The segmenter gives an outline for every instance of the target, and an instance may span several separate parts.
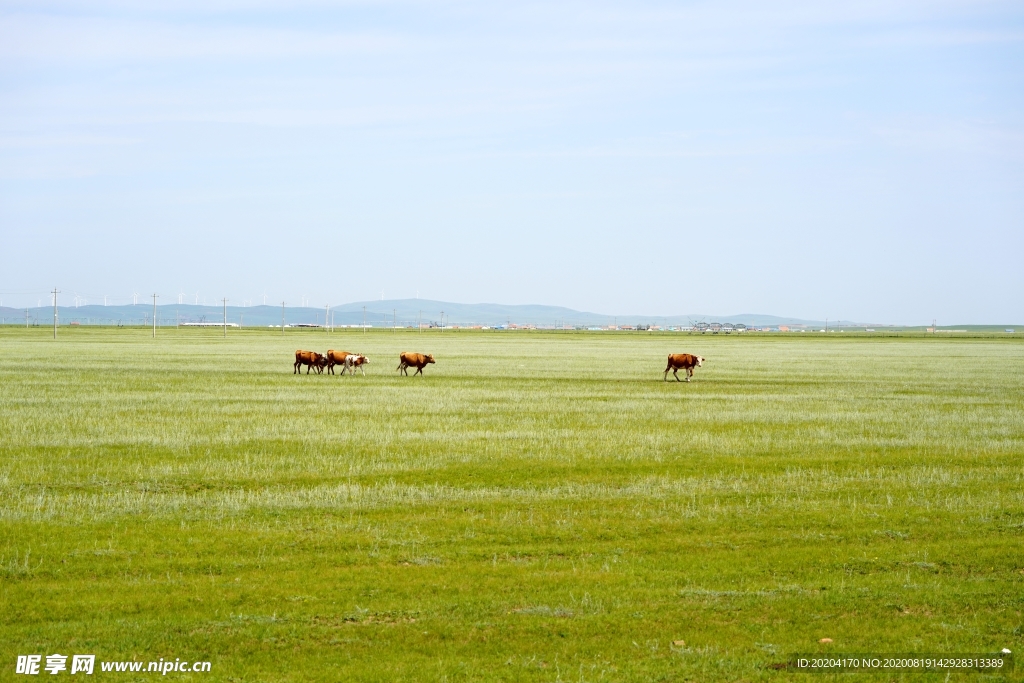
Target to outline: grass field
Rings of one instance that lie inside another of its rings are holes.
[[[215,681],[528,681],[777,680],[806,676],[772,668],[795,652],[958,653],[1021,650],[1024,601],[1024,340],[985,340],[464,332],[304,332],[169,330],[63,329],[55,342],[44,328],[0,330],[0,680],[13,679],[16,654],[95,654],[98,660],[209,660],[210,673],[170,673],[167,679]],[[367,377],[292,375],[293,350],[330,348],[367,353]],[[686,351],[709,359],[690,384],[661,381],[666,353]],[[399,377],[394,370],[402,349],[436,354],[424,377]],[[1021,679],[1024,663],[1011,673],[953,675],[952,680]],[[911,680],[910,675],[842,675],[841,680]],[[158,674],[100,673],[99,679],[154,680]]]

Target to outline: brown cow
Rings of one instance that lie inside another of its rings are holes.
[[[297,350],[295,353],[295,360],[293,374],[299,373],[300,367],[307,364],[307,375],[310,370],[315,368],[319,374],[322,374],[323,370],[327,363],[326,357],[314,351],[309,351]]]
[[[689,382],[695,367],[701,367],[705,359],[699,355],[685,354],[670,354],[668,357],[668,362],[663,379],[667,381],[667,374],[671,369],[677,381],[680,381],[677,374],[677,369],[685,369],[686,373],[686,381]]]
[[[418,371],[414,374],[422,374],[424,367],[428,364],[434,364],[435,361],[432,355],[428,355],[410,352],[404,352],[400,354],[400,364],[397,369],[408,377],[407,367],[416,367]]]

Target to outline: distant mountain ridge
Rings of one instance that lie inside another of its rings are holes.
[[[555,325],[589,326],[628,325],[684,325],[701,321],[776,327],[780,325],[816,327],[825,322],[761,314],[744,314],[725,316],[698,314],[660,316],[632,314],[611,315],[580,311],[564,307],[540,305],[511,305],[491,303],[468,304],[419,299],[355,301],[329,308],[333,325],[371,325],[375,327],[394,325],[396,316],[398,326],[415,325],[419,322],[440,324],[442,311],[446,325],[502,325],[506,324],[550,326]],[[57,306],[60,323],[139,325],[152,324],[153,306],[145,304],[108,306],[96,305],[78,306]],[[187,304],[161,304],[156,307],[158,322],[162,326],[179,322],[223,322],[224,307]],[[279,306],[258,305],[249,307],[227,306],[227,322],[247,326],[281,325],[283,309]],[[0,320],[7,324],[24,323],[27,310],[30,324],[52,324],[53,306],[22,308],[0,307]],[[283,310],[284,323],[288,325],[309,324],[324,324],[328,308],[286,306]],[[854,325],[859,323],[835,320],[830,325]]]

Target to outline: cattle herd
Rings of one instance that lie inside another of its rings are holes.
[[[313,369],[320,375],[326,370],[333,375],[335,366],[341,366],[341,375],[348,371],[352,376],[357,368],[365,377],[365,370],[363,366],[369,363],[369,359],[365,355],[343,351],[332,350],[328,350],[326,355],[313,351],[299,350],[295,351],[295,361],[293,365],[293,374],[299,374],[302,366],[307,366],[306,375]],[[407,367],[417,367],[417,374],[422,374],[423,369],[426,365],[436,363],[432,355],[409,352],[402,352],[400,356],[400,363],[397,370],[408,376]]]
[[[342,366],[341,375],[348,371],[352,376],[357,368],[365,377],[365,370],[363,366],[369,363],[369,359],[364,355],[344,351],[328,350],[326,356],[314,351],[296,350],[292,374],[299,374],[302,366],[307,366],[307,374],[314,369],[321,375],[326,367],[329,374],[334,374],[334,366]],[[667,374],[671,370],[677,381],[681,381],[676,372],[683,368],[686,377],[685,381],[689,382],[695,367],[701,367],[705,359],[701,356],[683,353],[685,354],[670,354],[663,378],[667,382]],[[433,355],[410,352],[401,352],[399,366],[395,369],[408,377],[408,367],[417,367],[416,374],[422,374],[426,365],[435,363]]]

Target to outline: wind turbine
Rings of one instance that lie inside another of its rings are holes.
[[[179,293],[178,298],[178,303],[179,305],[183,303],[183,298],[185,295],[183,291],[183,290]]]
[[[263,295],[263,304],[265,307],[266,303],[266,296],[267,298],[266,289]]]
[[[198,305],[198,290],[195,295],[195,305],[199,306]]]

